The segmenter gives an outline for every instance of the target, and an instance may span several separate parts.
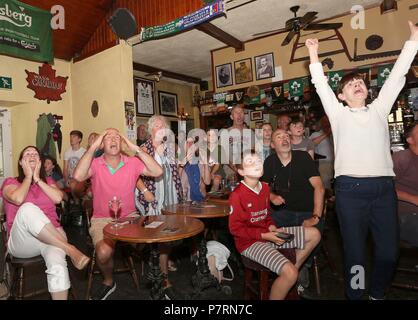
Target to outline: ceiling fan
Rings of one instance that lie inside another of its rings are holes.
[[[296,34],[299,34],[301,30],[324,30],[335,29],[339,28],[344,24],[340,23],[319,23],[311,24],[317,17],[318,12],[312,11],[307,12],[303,17],[298,17],[297,12],[301,6],[294,6],[289,9],[294,13],[294,17],[286,21],[285,28],[273,30],[268,31],[254,34],[251,36],[259,36],[266,35],[272,33],[276,33],[280,31],[290,31],[286,37],[283,41],[281,45],[285,46],[290,43],[290,42]]]

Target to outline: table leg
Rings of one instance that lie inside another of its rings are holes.
[[[164,296],[162,285],[165,277],[161,271],[159,263],[159,259],[160,255],[157,243],[153,243],[151,251],[151,268],[148,274],[147,273],[147,277],[152,283],[152,288],[151,286],[150,296],[152,300],[162,300]]]
[[[215,287],[220,290],[220,285],[216,278],[211,274],[208,265],[208,261],[206,257],[207,252],[206,241],[203,235],[199,245],[199,252],[198,265],[196,274],[192,278],[192,283],[194,287],[195,295],[198,295],[202,291],[207,288],[211,287]]]

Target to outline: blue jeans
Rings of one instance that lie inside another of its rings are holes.
[[[272,211],[272,218],[278,228],[279,227],[302,226],[303,221],[308,219],[312,217],[313,212],[309,211],[308,212],[298,211],[294,211],[286,209],[280,209],[282,210]],[[306,260],[304,265],[309,268],[312,266],[313,257],[319,252],[320,246],[318,245],[312,252]],[[323,220],[321,219],[315,226],[322,234],[323,228]]]
[[[378,299],[384,298],[385,290],[390,284],[396,264],[398,253],[398,242],[399,238],[397,214],[397,204],[394,186],[392,177],[357,178],[345,176],[339,176],[336,180],[335,188],[336,196],[336,206],[344,248],[345,290],[348,299],[361,299],[364,292],[363,285],[358,289],[358,272],[351,272],[353,266],[362,266],[365,274],[367,236],[370,229],[373,238],[374,246],[374,265],[372,273],[369,295]],[[366,279],[362,279],[364,284]]]

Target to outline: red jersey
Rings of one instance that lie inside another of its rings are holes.
[[[270,201],[269,197],[270,193],[268,183],[260,182],[262,186],[260,192],[258,193],[251,189],[242,181],[237,188],[232,192],[229,198],[229,202],[231,209],[229,219],[229,228],[231,233],[234,237],[236,247],[239,252],[242,252],[253,244],[258,241],[265,241],[261,239],[261,234],[264,233],[269,232],[268,227],[275,224],[274,223],[270,215],[269,205]]]

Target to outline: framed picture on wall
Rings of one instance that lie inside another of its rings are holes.
[[[137,116],[151,116],[155,114],[154,101],[154,83],[155,82],[140,78],[136,77],[134,79],[134,91],[136,107],[136,112]]]
[[[232,68],[231,63],[227,63],[229,64],[225,64],[217,66],[216,65],[215,71],[216,69],[216,82],[217,88],[219,88],[229,86],[233,84]]]
[[[158,91],[159,101],[160,114],[162,115],[171,116],[177,117],[178,113],[178,107],[177,94],[162,91]]]
[[[235,80],[236,84],[239,84],[253,81],[252,67],[251,58],[241,60],[237,61],[234,62]]]
[[[256,80],[260,80],[274,77],[275,73],[274,68],[275,68],[274,63],[273,53],[269,53],[263,55],[257,56],[254,58],[255,62],[256,74]]]
[[[261,111],[251,111],[250,116],[250,120],[252,121],[263,120],[263,112]]]

